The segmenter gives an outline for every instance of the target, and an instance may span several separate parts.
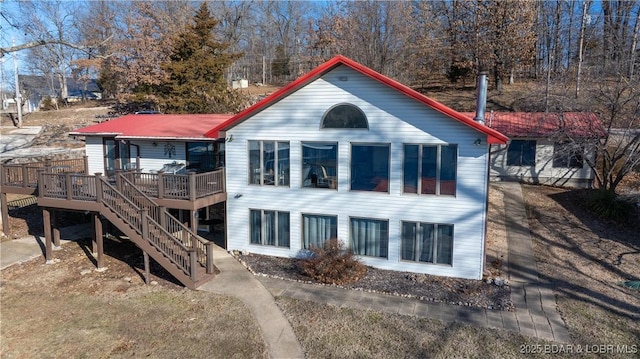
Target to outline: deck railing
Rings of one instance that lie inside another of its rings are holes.
[[[34,188],[38,187],[38,170],[45,170],[54,173],[62,173],[66,172],[81,173],[86,173],[87,163],[87,155],[82,158],[76,158],[65,160],[49,160],[42,162],[37,162],[18,164],[6,164],[0,165],[0,179],[3,187]]]
[[[151,217],[146,209],[137,207],[136,204],[112,186],[105,180],[101,178],[98,185],[101,188],[100,195],[102,203],[138,232],[141,236],[166,257],[181,270],[195,281],[197,280],[193,260],[197,254],[195,249],[186,247],[180,240],[176,238]]]
[[[61,174],[41,171],[41,184],[39,188],[40,196],[50,198],[54,198],[84,201],[97,201],[96,184],[96,176],[72,173],[65,173]]]
[[[36,188],[38,183],[38,171],[44,169],[52,173],[63,173],[67,172],[74,173],[86,173],[88,157],[84,156],[83,158],[60,160],[51,160],[21,164],[4,164],[0,165],[0,180],[3,187]]]
[[[219,193],[223,193],[225,190],[224,180],[225,176],[224,169],[220,169],[212,172],[200,173],[190,173],[185,175],[179,174],[151,173],[125,172],[121,174],[148,196],[163,199],[174,199],[195,201],[197,199]]]
[[[197,250],[198,262],[206,268],[208,273],[213,270],[212,264],[213,262],[213,243],[206,240],[199,236],[164,209],[160,207],[131,181],[123,173],[116,177],[117,188],[138,207],[148,211],[148,215],[164,229],[188,248],[193,248]]]
[[[166,255],[180,263],[175,265],[183,266],[186,259],[181,257],[182,248],[169,244],[161,243],[161,237],[171,237],[163,241],[176,241],[188,251],[194,250],[197,262],[206,268],[207,273],[213,273],[213,243],[203,239],[157,204],[123,175],[117,176],[117,188],[110,185],[105,177],[68,173],[57,174],[40,170],[40,191],[39,196],[47,198],[100,202],[109,208],[139,233],[161,251],[167,251]],[[147,238],[143,230],[142,225],[148,226],[149,233]],[[140,211],[144,211],[146,218],[141,217]]]

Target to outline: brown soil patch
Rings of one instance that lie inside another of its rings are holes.
[[[597,344],[630,345],[637,344],[640,337],[640,292],[624,288],[619,283],[623,281],[640,281],[640,219],[628,225],[620,225],[600,220],[586,211],[583,205],[587,191],[524,185],[524,192],[535,254],[541,279],[551,283],[557,296],[558,308],[569,327],[570,333],[577,342]]]
[[[263,358],[267,352],[259,327],[244,304],[231,297],[186,289],[177,283],[158,265],[152,261],[152,285],[144,285],[142,277],[143,267],[141,251],[130,242],[107,239],[105,245],[107,270],[102,272],[95,271],[95,259],[90,253],[89,240],[64,244],[61,250],[53,252],[57,263],[45,265],[42,258],[4,269],[0,283],[0,299],[2,303],[2,317],[0,329],[0,357],[18,358],[51,357],[152,357],[159,358],[216,357]]]

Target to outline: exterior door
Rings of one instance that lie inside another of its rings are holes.
[[[104,164],[104,172],[107,177],[110,177],[114,176],[116,171],[126,169],[123,167],[130,164],[130,151],[129,144],[124,141],[120,141],[113,138],[103,138]]]

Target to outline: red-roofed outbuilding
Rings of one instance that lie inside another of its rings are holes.
[[[543,112],[491,112],[486,115],[486,125],[508,136],[511,140],[508,146],[502,145],[494,145],[491,166],[491,177],[495,180],[514,180],[563,186],[587,188],[592,187],[593,173],[586,161],[594,158],[593,146],[607,133],[596,113],[578,112],[547,113]],[[473,117],[474,113],[464,113],[469,117]]]

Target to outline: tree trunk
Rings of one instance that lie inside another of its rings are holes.
[[[587,9],[590,4],[588,6],[587,2],[583,2],[582,15],[580,33],[578,55],[578,60],[576,78],[576,87],[575,94],[576,100],[579,96],[581,76],[581,71],[583,59],[583,49],[585,29],[586,21]]]
[[[629,80],[632,80],[634,75],[634,71],[636,51],[636,47],[638,43],[638,39],[640,30],[640,11],[638,11],[638,15],[636,19],[630,50],[629,69]]]

